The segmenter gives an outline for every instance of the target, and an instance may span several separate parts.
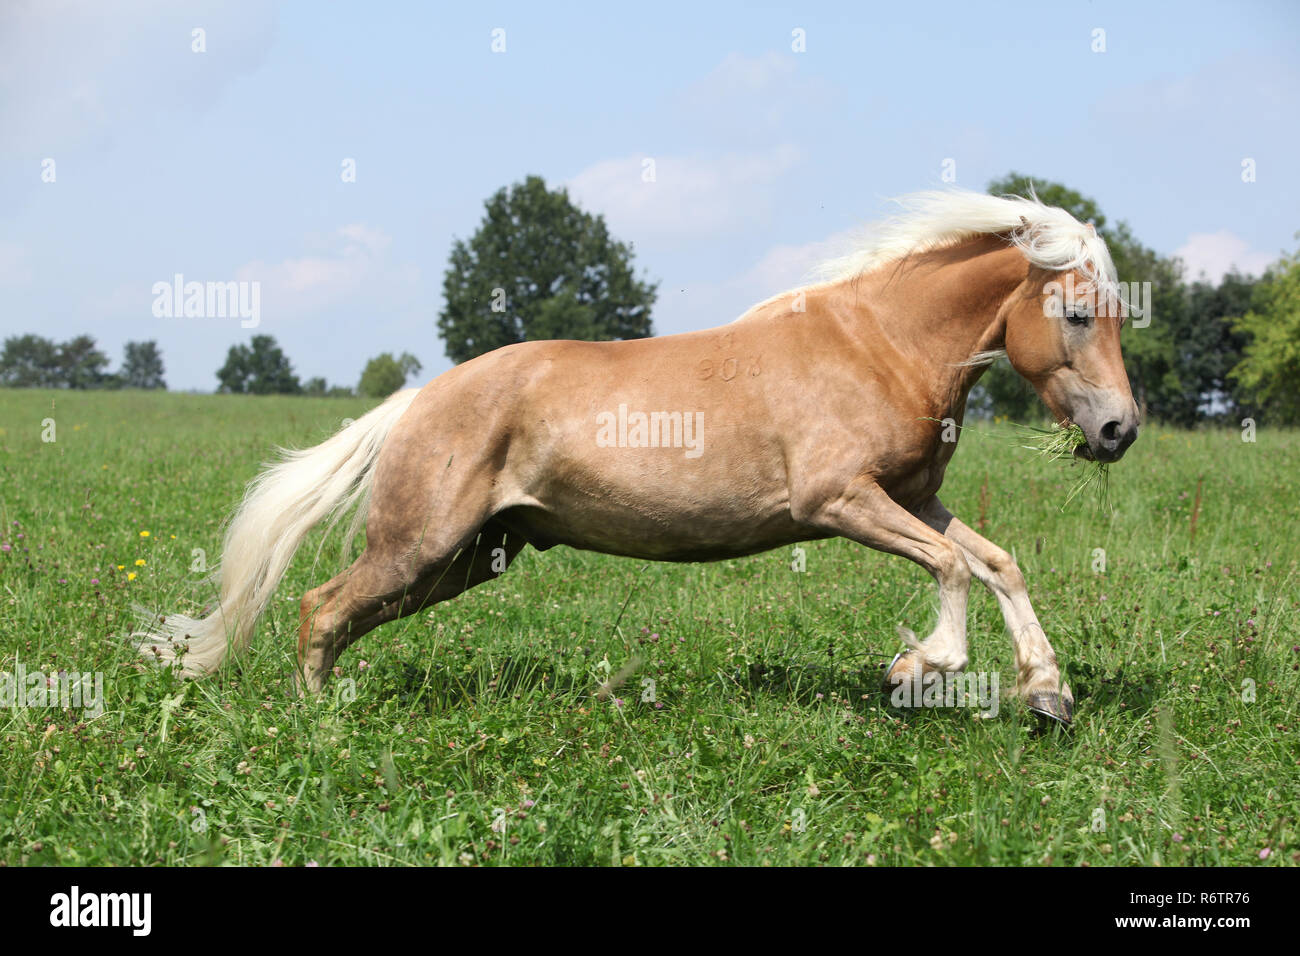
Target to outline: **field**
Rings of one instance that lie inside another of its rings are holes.
[[[218,559],[221,523],[272,446],[313,444],[368,407],[360,400],[0,390],[0,672],[102,673],[103,713],[13,705],[0,711],[0,865],[103,864],[750,864],[1293,865],[1300,860],[1297,582],[1300,434],[1261,427],[1253,444],[1235,430],[1181,432],[1149,427],[1111,476],[1112,515],[1085,496],[1061,511],[1073,472],[1019,449],[1006,425],[967,429],[949,474],[944,503],[1017,556],[1078,703],[1074,732],[1045,731],[1011,699],[989,720],[961,707],[894,711],[876,690],[901,621],[924,635],[936,617],[933,582],[915,565],[838,540],[806,544],[806,571],[793,572],[791,550],[709,565],[652,565],[563,549],[525,553],[500,580],[366,636],[340,659],[341,674],[320,699],[298,700],[290,685],[298,597],[338,569],[338,544],[313,537],[300,553],[246,659],[216,679],[187,683],[138,664],[124,640],[136,602],[158,611],[198,610],[214,593],[202,569]],[[971,672],[999,672],[1004,691],[1013,681],[1010,644],[993,597],[976,585],[970,613]],[[625,681],[603,700],[596,688],[619,676]]]

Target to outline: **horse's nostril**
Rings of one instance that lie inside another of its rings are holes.
[[[1102,440],[1109,446],[1113,446],[1119,443],[1121,424],[1117,421],[1110,421],[1103,426],[1100,433]]]

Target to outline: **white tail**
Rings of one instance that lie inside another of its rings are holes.
[[[331,526],[352,508],[358,506],[347,535],[349,541],[365,520],[375,461],[389,433],[419,392],[419,388],[401,391],[324,442],[310,449],[283,452],[281,461],[264,469],[248,486],[242,502],[227,528],[222,551],[220,605],[201,620],[182,616],[152,617],[148,630],[132,634],[142,654],[168,664],[176,661],[179,647],[185,648],[180,667],[185,676],[196,677],[215,672],[231,651],[240,652],[248,646],[257,618],[263,613],[303,538],[312,528],[328,518]]]

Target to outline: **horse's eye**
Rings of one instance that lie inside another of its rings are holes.
[[[1065,318],[1073,325],[1077,325],[1082,326],[1088,323],[1090,316],[1085,308],[1081,307],[1070,307],[1066,309]]]

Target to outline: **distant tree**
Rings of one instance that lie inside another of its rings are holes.
[[[126,342],[124,349],[124,359],[120,375],[123,387],[142,389],[166,389],[163,361],[155,340],[141,342]]]
[[[352,389],[346,386],[330,386],[323,377],[313,377],[304,384],[302,394],[311,397],[351,397],[355,394]]]
[[[612,238],[602,217],[590,215],[575,206],[564,189],[548,190],[541,177],[529,176],[521,183],[498,191],[485,204],[486,216],[469,242],[455,241],[444,280],[445,305],[437,322],[450,360],[459,363],[508,344],[537,339],[562,338],[608,340],[639,338],[652,335],[651,309],[656,298],[656,285],[634,278],[631,247]]]
[[[1217,286],[1206,280],[1199,280],[1184,289],[1188,321],[1181,325],[1180,351],[1184,362],[1193,367],[1197,378],[1208,391],[1203,397],[1201,416],[1240,420],[1253,399],[1249,390],[1230,377],[1231,370],[1242,362],[1250,334],[1233,323],[1251,309],[1259,279],[1233,270],[1224,276]]]
[[[216,373],[220,383],[219,392],[262,394],[296,394],[302,390],[299,380],[293,372],[291,364],[272,336],[257,335],[252,337],[248,345],[239,344],[230,348],[225,364]]]
[[[107,355],[98,349],[94,337],[82,334],[60,345],[58,349],[58,363],[61,383],[70,389],[86,389],[103,387],[113,383],[107,373],[109,362]]]
[[[412,355],[404,352],[400,357],[395,359],[390,353],[384,353],[372,359],[367,363],[360,380],[358,391],[362,396],[376,398],[386,397],[401,388],[411,375],[418,374],[422,367],[420,362]]]
[[[1250,309],[1233,323],[1234,330],[1247,336],[1243,359],[1228,375],[1248,393],[1248,402],[1276,424],[1300,424],[1300,251],[1285,257],[1268,271],[1264,279],[1254,287]]]
[[[59,361],[59,349],[55,342],[33,334],[7,338],[0,353],[0,385],[8,387],[58,387],[61,383],[61,371]]]
[[[968,408],[986,417],[1003,416],[1013,421],[1020,422],[1047,416],[1048,412],[1031,384],[1016,372],[1007,359],[1001,358],[994,362],[983,374],[971,394]]]

